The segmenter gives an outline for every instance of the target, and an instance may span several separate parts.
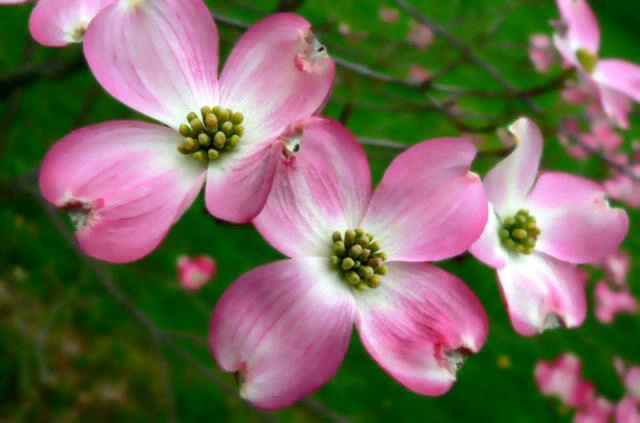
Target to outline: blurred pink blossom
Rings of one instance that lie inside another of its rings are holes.
[[[548,396],[556,396],[565,404],[572,407],[580,407],[588,403],[594,395],[594,387],[590,382],[586,381],[581,378],[581,362],[579,358],[573,354],[569,353],[563,353],[553,362],[538,361],[536,365],[534,373],[537,385],[542,393]]]
[[[412,20],[409,25],[409,30],[407,34],[407,41],[419,49],[424,49],[433,43],[434,37],[433,33],[429,27],[423,24],[421,24]]]
[[[614,415],[615,408],[613,404],[601,397],[596,397],[587,403],[585,407],[578,409],[573,420],[574,423],[610,423]],[[618,422],[621,423],[628,423],[626,422]]]
[[[198,290],[214,277],[217,272],[217,263],[210,257],[205,255],[193,257],[183,255],[178,257],[177,264],[177,271],[180,282],[183,287],[190,291]]]
[[[394,23],[398,21],[400,17],[400,13],[398,9],[389,7],[381,7],[378,15],[380,20],[387,23]]]
[[[615,416],[615,423],[640,423],[640,403],[637,402],[637,400],[630,396],[626,396],[616,405]]]
[[[603,109],[609,118],[617,125],[624,128],[628,127],[629,100],[640,101],[640,66],[620,59],[600,59],[598,55],[600,44],[600,30],[598,22],[586,0],[556,0],[561,16],[561,22],[557,24],[554,36],[554,44],[567,65],[575,67],[579,72],[581,77],[586,79],[593,83]]]
[[[409,80],[417,82],[424,82],[430,78],[430,72],[426,69],[420,65],[414,64],[409,66]]]
[[[604,323],[610,323],[614,320],[616,315],[620,313],[635,313],[638,309],[638,302],[626,288],[619,290],[612,290],[605,281],[601,281],[596,285],[595,292],[595,305],[596,309],[595,313],[598,320]]]
[[[626,279],[630,266],[631,257],[627,251],[622,250],[618,250],[605,258],[601,265],[602,268],[610,280],[611,281],[620,286],[625,285]]]
[[[608,196],[613,199],[620,201],[633,208],[637,208],[640,207],[640,181],[632,179],[628,174],[616,173],[616,174],[603,182],[604,186]],[[640,164],[637,164],[630,167],[631,171],[640,176]]]
[[[529,57],[535,68],[538,72],[545,73],[549,70],[554,63],[555,56],[550,37],[543,34],[532,34],[529,38]]]

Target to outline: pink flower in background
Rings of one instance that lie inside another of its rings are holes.
[[[221,369],[236,374],[241,396],[262,409],[282,408],[315,391],[335,374],[345,355],[354,322],[366,349],[386,372],[410,390],[425,395],[441,395],[451,387],[464,358],[480,350],[487,336],[487,316],[474,294],[456,277],[428,263],[462,254],[480,234],[486,221],[487,205],[480,179],[468,170],[477,151],[470,142],[459,139],[440,139],[421,143],[400,154],[390,165],[377,189],[372,193],[369,166],[361,146],[347,130],[335,121],[319,119],[306,123],[296,140],[301,149],[280,165],[267,204],[253,223],[270,244],[290,258],[264,265],[240,277],[223,295],[214,311],[210,328],[210,347]]]
[[[616,405],[615,414],[616,423],[640,423],[640,404],[635,399],[630,396],[627,396]]]
[[[409,25],[409,30],[407,34],[407,42],[419,49],[425,49],[433,43],[434,37],[433,33],[429,27],[423,24],[421,24],[412,20]]]
[[[554,64],[555,58],[551,40],[547,35],[541,34],[532,34],[529,38],[529,57],[535,68],[539,72],[544,73],[548,72],[552,65]]]
[[[612,254],[608,255],[600,265],[612,282],[620,286],[626,286],[626,278],[630,268],[630,256],[628,252],[623,250],[617,250]]]
[[[217,264],[211,257],[204,255],[195,257],[183,256],[178,256],[177,265],[177,271],[180,282],[185,289],[192,291],[198,290],[214,277],[217,271]]]
[[[640,181],[633,179],[628,175],[620,173],[616,173],[616,174],[603,182],[604,186],[608,196],[616,200],[620,201],[633,208],[637,208],[640,207]],[[630,166],[631,171],[640,177],[640,164]]]
[[[84,49],[88,64],[101,84],[110,94],[132,108],[157,120],[165,125],[131,121],[108,122],[75,131],[56,144],[46,155],[40,174],[40,191],[50,203],[69,212],[77,228],[76,236],[83,252],[108,262],[128,262],[141,258],[157,247],[173,224],[191,204],[206,180],[205,198],[208,210],[218,218],[234,222],[248,222],[259,213],[265,202],[285,147],[277,137],[294,122],[311,116],[324,104],[330,92],[335,65],[313,34],[307,21],[294,14],[275,14],[256,23],[240,39],[231,53],[218,80],[218,33],[211,14],[202,0],[159,0],[134,4],[119,3],[105,9],[94,19],[85,36]]]
[[[553,362],[538,361],[536,365],[534,374],[536,382],[541,392],[547,396],[556,396],[565,404],[572,407],[580,407],[588,403],[593,397],[595,392],[593,386],[590,382],[583,380],[581,376],[582,366],[579,358],[573,354],[569,353],[563,353]]]
[[[490,205],[489,219],[482,236],[469,251],[484,263],[496,269],[501,289],[513,326],[518,333],[529,336],[557,326],[572,327],[580,325],[585,318],[586,306],[584,282],[575,265],[579,263],[597,263],[619,247],[628,230],[628,217],[624,210],[611,208],[607,202],[602,187],[586,179],[561,172],[545,172],[538,176],[543,141],[539,130],[531,120],[521,118],[509,128],[518,140],[515,150],[491,170],[484,179],[484,185]]]
[[[611,323],[617,314],[624,313],[634,313],[638,311],[638,303],[631,293],[625,288],[617,290],[611,289],[606,281],[601,281],[596,285],[595,294],[595,298],[596,318],[603,323]]]
[[[29,26],[32,37],[39,43],[46,46],[58,47],[73,43],[81,42],[88,27],[93,18],[105,7],[115,2],[115,0],[38,0],[30,18]],[[14,4],[31,2],[28,0],[0,0],[0,4]]]
[[[626,372],[624,379],[624,384],[626,389],[628,393],[636,402],[640,403],[640,367],[630,367]]]
[[[600,31],[598,23],[586,0],[556,0],[562,20],[558,26],[554,35],[554,44],[563,58],[570,66],[574,66],[579,70],[583,77],[593,82],[604,111],[616,124],[624,128],[628,127],[628,100],[640,101],[640,66],[618,59],[599,59],[598,54],[600,43]]]
[[[615,406],[602,397],[596,397],[588,402],[585,407],[577,410],[574,418],[573,423],[610,423],[614,416]],[[619,422],[622,423],[629,423],[627,422]]]
[[[378,15],[380,20],[387,23],[394,23],[398,21],[400,17],[400,13],[398,9],[389,7],[380,7]]]
[[[409,68],[409,79],[413,81],[421,83],[429,79],[430,78],[430,74],[428,70],[421,66],[416,64],[412,64]]]

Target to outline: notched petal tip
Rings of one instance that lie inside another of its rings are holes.
[[[566,323],[561,316],[555,313],[548,313],[545,317],[542,324],[541,333],[550,330],[561,328],[566,328],[568,327]]]
[[[76,199],[67,200],[60,208],[65,211],[66,211],[76,231],[79,231],[86,227],[94,224],[95,216],[93,212],[96,208],[96,204],[89,201],[84,201]]]
[[[331,61],[326,48],[314,34],[311,30],[307,30],[304,34],[301,34],[298,46],[298,52],[295,57],[295,64],[297,69],[302,72],[319,74],[324,72],[329,68]]]
[[[454,350],[444,352],[445,362],[446,366],[453,377],[457,377],[456,376],[459,370],[463,367],[464,361],[468,358],[473,355],[473,351],[465,347],[461,347]]]

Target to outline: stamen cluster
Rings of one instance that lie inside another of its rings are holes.
[[[179,131],[185,140],[178,146],[178,151],[183,154],[190,155],[198,161],[205,162],[212,160],[217,160],[222,152],[234,149],[238,144],[244,132],[242,124],[244,118],[241,112],[234,112],[229,109],[223,109],[218,106],[214,107],[205,106],[201,110],[201,118],[194,111],[187,115],[188,124],[180,124]]]
[[[380,245],[374,239],[373,235],[364,232],[361,228],[355,230],[351,229],[344,232],[344,237],[338,230],[332,234],[333,247],[331,259],[331,263],[337,270],[341,272],[345,281],[351,286],[361,291],[367,288],[376,288],[382,283],[382,276],[386,274],[388,270],[384,263],[386,256],[384,252],[380,251]]]
[[[535,217],[531,216],[527,210],[522,209],[517,212],[515,216],[504,219],[502,226],[499,232],[499,236],[504,247],[512,251],[524,254],[531,254],[535,246],[537,239],[540,234],[540,230],[537,226]]]

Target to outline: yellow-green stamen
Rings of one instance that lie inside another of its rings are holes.
[[[540,234],[540,230],[537,226],[535,217],[531,216],[527,210],[522,209],[517,212],[515,216],[509,217],[503,220],[501,228],[499,230],[499,235],[502,245],[507,249],[514,252],[525,254],[531,254],[535,246],[537,239]]]
[[[592,74],[596,67],[598,59],[596,55],[590,51],[586,49],[578,49],[576,52],[576,57],[578,61],[585,71]]]
[[[386,274],[388,270],[384,263],[386,259],[385,253],[380,250],[380,246],[374,239],[373,235],[367,233],[362,229],[351,229],[344,232],[344,237],[341,232],[337,231],[332,234],[333,247],[330,261],[333,267],[342,274],[343,279],[351,286],[356,289],[361,291],[367,288],[376,288],[382,283],[382,277]]]
[[[200,116],[193,112],[189,113],[186,118],[188,123],[180,125],[179,132],[185,139],[178,147],[178,151],[185,155],[189,155],[201,162],[216,161],[223,152],[233,150],[238,144],[244,132],[244,128],[242,124],[244,120],[242,113],[218,107],[212,107],[204,106],[200,112]]]

